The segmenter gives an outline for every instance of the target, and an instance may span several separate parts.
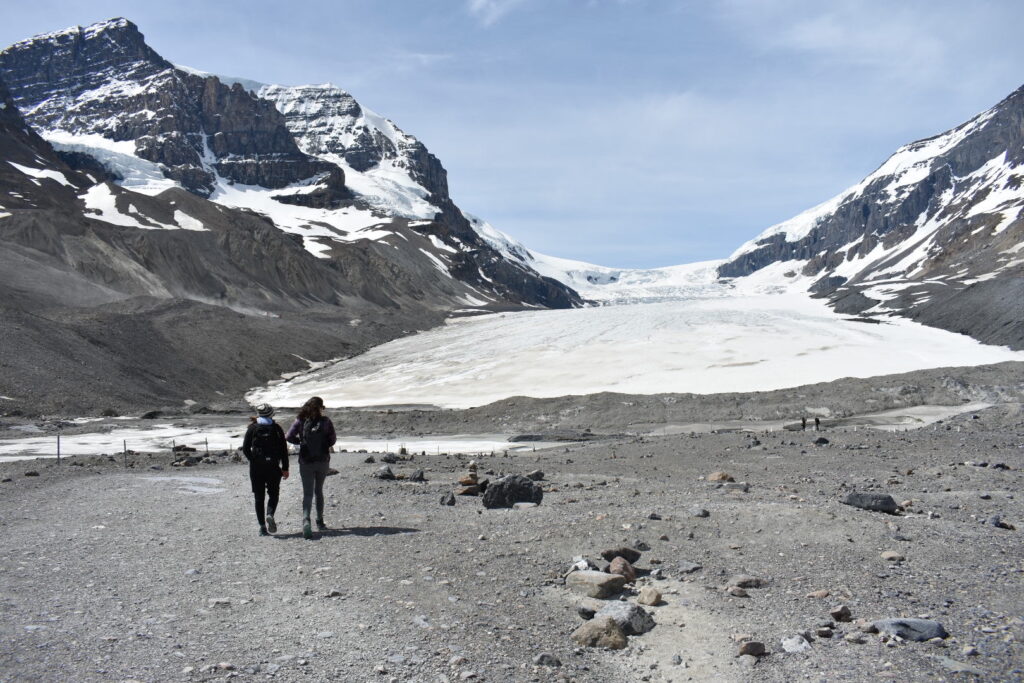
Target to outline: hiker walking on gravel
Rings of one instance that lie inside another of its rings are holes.
[[[287,479],[289,475],[288,451],[283,428],[273,420],[274,408],[268,404],[261,404],[257,409],[257,418],[249,426],[243,439],[242,450],[250,465],[250,478],[255,501],[255,509],[261,537],[277,531],[274,515],[278,504],[281,478]]]
[[[289,429],[286,436],[287,442],[299,445],[299,467],[303,490],[303,534],[306,539],[312,539],[312,529],[310,520],[312,503],[315,496],[317,514],[316,519],[317,528],[322,530],[327,528],[323,518],[324,508],[323,483],[329,471],[330,459],[330,450],[336,441],[336,432],[330,419],[323,415],[324,403],[320,397],[312,397],[302,407],[296,419]]]

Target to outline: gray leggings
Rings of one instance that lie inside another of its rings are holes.
[[[299,468],[303,491],[303,519],[308,520],[311,514],[312,504],[315,495],[316,502],[317,520],[323,520],[324,504],[323,485],[329,469],[329,461],[311,462],[299,461]]]

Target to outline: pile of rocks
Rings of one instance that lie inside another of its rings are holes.
[[[474,496],[481,495],[487,488],[489,481],[488,479],[480,480],[478,474],[478,464],[474,461],[470,461],[467,468],[469,472],[458,479],[459,488],[455,490],[455,495],[470,495]]]
[[[653,586],[644,586],[637,594],[635,603],[622,599],[615,599],[637,579],[637,571],[634,565],[640,558],[641,552],[633,548],[623,546],[606,550],[601,553],[602,560],[597,562],[584,558],[576,558],[573,565],[565,576],[565,584],[568,589],[592,599],[604,602],[586,604],[577,611],[586,622],[572,633],[571,638],[580,646],[613,649],[626,648],[628,636],[642,635],[655,627],[655,619],[639,605],[659,605],[663,597]]]

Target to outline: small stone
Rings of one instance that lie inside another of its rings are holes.
[[[727,594],[733,597],[747,598],[749,595],[746,590],[740,587],[736,586],[729,586],[724,590]]]
[[[841,501],[843,504],[871,511],[881,512],[891,514],[895,514],[898,509],[896,502],[891,495],[874,493],[858,493],[854,492],[849,494]]]
[[[26,471],[23,476],[30,477],[40,477],[39,472],[35,471]]]
[[[558,667],[562,666],[562,662],[555,656],[549,653],[540,653],[533,658],[533,664],[539,666]]]
[[[480,495],[480,490],[481,490],[479,485],[472,485],[468,486],[463,486],[455,490],[454,495],[461,496],[476,496]]]
[[[660,514],[654,512],[650,512],[648,516],[648,519],[657,521],[658,520],[662,520],[662,518]]]
[[[817,628],[815,632],[816,637],[825,639],[832,638],[834,634],[832,628],[823,626]]]
[[[741,644],[737,656],[749,655],[755,657],[763,656],[766,652],[765,645],[759,641],[748,641]]]
[[[844,641],[856,644],[863,644],[867,641],[865,637],[862,633],[856,632],[847,633],[844,637]]]
[[[737,660],[740,666],[747,669],[754,668],[757,664],[758,660],[757,656],[746,654],[744,655],[740,655]]]
[[[374,457],[375,456],[369,455],[371,456],[366,457],[363,462],[366,464],[374,464],[376,461]]]
[[[781,640],[781,644],[784,651],[788,653],[800,653],[811,649],[811,645],[805,637],[798,634]]]
[[[837,622],[850,622],[852,618],[851,612],[848,606],[844,605],[838,605],[830,610],[830,615],[833,620]]]
[[[765,582],[760,578],[743,574],[739,574],[731,577],[726,585],[729,586],[734,586],[742,588],[758,588],[763,586]]]
[[[987,524],[994,527],[1007,530],[1016,530],[1016,527],[1012,524],[1009,523],[1002,520],[1001,516],[997,515],[994,515],[987,520]]]
[[[327,598],[333,598],[342,596],[344,594],[340,590],[336,589],[330,589],[326,595]]]
[[[683,660],[681,656],[676,654],[671,657],[671,663],[676,666],[679,666],[683,664]]]
[[[662,595],[658,590],[651,586],[644,586],[640,591],[637,600],[638,603],[642,605],[653,606],[658,605],[662,599]]]
[[[524,510],[536,508],[538,507],[538,503],[528,502],[517,502],[512,505],[512,509],[519,510]]]
[[[373,477],[382,480],[395,480],[395,476],[390,467],[386,465],[380,468],[373,473]]]
[[[906,640],[922,642],[936,638],[945,638],[949,635],[941,623],[932,620],[912,618],[892,618],[874,621],[873,623],[880,633],[899,637]]]
[[[874,623],[868,620],[864,619],[859,619],[854,622],[856,627],[862,632],[871,634],[878,633],[878,629],[875,627]]]
[[[533,481],[540,481],[544,480],[544,472],[540,470],[533,470],[525,475],[527,478]]]
[[[621,557],[631,564],[637,562],[641,556],[640,552],[632,548],[623,546],[617,548],[609,549],[602,551],[601,555],[605,560],[610,562],[617,557]]]
[[[636,572],[632,565],[624,557],[618,556],[611,560],[610,566],[608,570],[610,574],[616,574],[625,577],[627,584],[636,580]]]
[[[207,602],[209,607],[214,608],[225,608],[230,607],[232,603],[231,599],[227,598],[210,598]]]
[[[426,482],[427,480],[424,469],[415,470],[409,477],[408,481],[412,482],[421,483]]]
[[[596,611],[595,609],[585,606],[578,606],[577,609],[577,614],[584,620],[590,620],[594,618]]]
[[[693,573],[702,569],[703,568],[700,564],[688,561],[682,561],[677,565],[677,569],[682,573],[686,574]]]
[[[595,618],[587,621],[575,630],[571,635],[572,640],[583,647],[599,647],[609,649],[624,649],[627,644],[627,638],[621,627],[610,617]]]
[[[566,587],[576,592],[581,593],[590,597],[602,599],[610,597],[620,592],[627,582],[624,576],[591,570],[585,571],[576,571],[569,574],[566,578]]]
[[[700,518],[707,518],[710,514],[708,510],[704,508],[698,506],[694,506],[689,508],[689,512],[690,516]]]
[[[731,475],[723,471],[717,471],[713,472],[707,476],[707,481],[712,482],[734,482],[735,480]]]
[[[454,506],[456,503],[455,496],[451,491],[445,493],[440,500],[440,505],[445,506]]]
[[[600,609],[595,615],[595,620],[605,617],[613,619],[627,635],[640,635],[649,631],[655,627],[655,619],[641,607],[627,602],[618,601],[609,603]]]
[[[813,591],[804,596],[807,598],[816,599],[822,599],[826,598],[830,595],[830,591],[826,589],[819,590]]]
[[[979,652],[975,646],[971,645],[965,645],[961,650],[961,654],[964,656],[978,656]]]
[[[232,663],[228,662],[219,662],[216,666],[217,670],[228,671],[233,671],[236,667]]]
[[[902,562],[905,558],[903,555],[896,551],[888,550],[881,553],[880,556],[883,560],[890,562]]]
[[[963,673],[979,677],[983,677],[987,675],[985,671],[973,666],[957,661],[945,656],[939,656],[935,658],[941,666],[952,673]]]

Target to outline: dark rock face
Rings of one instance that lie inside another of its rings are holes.
[[[508,475],[489,484],[483,494],[483,505],[487,508],[510,508],[516,503],[524,502],[540,504],[542,500],[543,492],[541,486],[522,475]]]
[[[237,84],[229,87],[214,77],[204,77],[178,70],[149,47],[136,26],[122,18],[85,28],[80,27],[19,42],[0,53],[0,74],[7,81],[15,101],[36,128],[99,134],[116,141],[135,141],[137,156],[165,166],[165,174],[191,191],[206,196],[214,189],[214,172],[234,182],[277,189],[322,173],[341,172],[337,168],[301,153],[273,104],[259,99]]]
[[[718,271],[721,277],[742,277],[779,261],[803,261],[802,275],[817,278],[809,291],[828,298],[838,312],[867,315],[896,313],[948,330],[966,333],[984,342],[1024,348],[1020,308],[1007,303],[1018,293],[1021,268],[1014,260],[1015,249],[1024,239],[1024,165],[1024,91],[1022,87],[991,109],[945,134],[906,145],[861,183],[807,216],[800,216],[766,232]],[[985,283],[984,293],[970,289]],[[894,280],[900,286],[885,290]]]

